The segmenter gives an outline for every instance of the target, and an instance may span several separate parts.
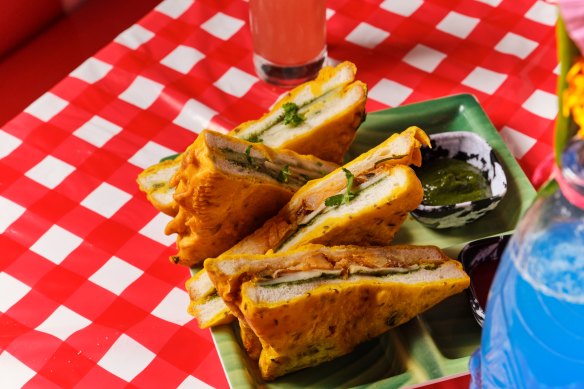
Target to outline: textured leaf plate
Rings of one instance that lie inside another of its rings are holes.
[[[229,382],[233,388],[263,387],[270,388],[305,388],[309,387],[328,388],[356,387],[363,388],[371,387],[396,388],[419,384],[447,376],[466,372],[470,354],[480,345],[480,327],[474,320],[467,295],[462,293],[450,298],[409,322],[383,335],[360,346],[350,354],[324,364],[288,375],[269,383],[262,382],[255,362],[249,359],[241,347],[236,326],[227,325],[212,329],[212,334]],[[503,165],[508,179],[508,190],[506,196],[495,210],[477,221],[461,228],[442,230],[434,230],[425,227],[410,217],[404,224],[392,243],[413,244],[432,244],[443,248],[452,258],[456,258],[459,252],[466,243],[480,238],[509,232],[513,230],[520,216],[530,203],[536,193],[533,187],[474,97],[470,95],[456,95],[448,97],[371,113],[358,131],[356,139],[346,156],[346,160],[350,160],[380,143],[394,132],[399,132],[412,125],[417,125],[429,134],[452,131],[472,131],[483,137],[495,151]]]

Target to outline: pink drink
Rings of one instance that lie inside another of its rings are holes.
[[[326,47],[325,0],[249,0],[250,22],[254,51],[254,62],[258,73],[264,80],[282,85],[294,85],[314,77],[322,65],[326,54]]]

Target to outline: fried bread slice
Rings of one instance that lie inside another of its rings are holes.
[[[206,261],[205,266],[220,295],[234,313],[257,337],[261,345],[259,364],[262,377],[267,380],[310,366],[314,366],[350,352],[357,345],[406,322],[444,299],[465,289],[469,284],[469,278],[463,271],[460,263],[447,257],[441,250],[433,246],[399,246],[377,247],[307,245],[287,252],[262,255],[228,255]]]
[[[363,83],[355,80],[356,66],[349,62],[344,62],[336,66],[323,68],[316,79],[301,85],[292,90],[277,102],[271,110],[259,119],[245,122],[233,129],[228,135],[256,143],[262,143],[270,147],[280,149],[288,149],[304,155],[313,155],[326,161],[340,163],[355,136],[357,129],[365,117],[365,106],[367,95],[367,86]],[[172,216],[176,215],[178,208],[172,196],[174,188],[169,182],[168,177],[172,177],[178,170],[181,164],[180,159],[161,162],[146,169],[138,176],[138,185],[155,208]]]
[[[304,224],[308,223],[311,217],[326,207],[325,202],[327,198],[338,195],[347,189],[347,170],[354,178],[354,183],[358,186],[367,185],[374,171],[385,167],[414,165],[421,166],[421,153],[420,148],[424,145],[429,146],[430,142],[426,134],[418,127],[411,127],[400,133],[394,134],[381,144],[323,177],[312,181],[303,186],[279,212],[258,229],[230,249],[225,253],[264,253],[270,250],[276,251],[296,247],[311,240],[302,234],[291,241],[297,244],[289,243],[289,238]],[[329,239],[324,236],[331,236],[330,243],[341,244],[361,243],[370,245],[383,243],[388,244],[405,218],[405,214],[402,219],[392,222],[387,219],[383,229],[372,228],[365,220],[363,225],[366,229],[359,232],[349,224],[344,225],[348,220],[331,220],[330,224],[325,224],[330,230],[320,238]],[[423,191],[416,176],[407,171],[406,175],[412,179],[407,189],[413,191],[396,200],[404,203],[404,212],[408,212],[419,204],[414,205]],[[358,235],[342,237],[344,233],[334,235],[343,241],[332,242],[334,232],[352,230]],[[405,171],[399,169],[395,172]]]
[[[356,66],[349,62],[344,62],[334,67],[324,67],[316,79],[305,83],[295,88],[278,101],[271,110],[259,119],[243,123],[232,131],[233,136],[255,142],[261,142],[275,147],[293,150],[301,154],[314,155],[325,160],[341,163],[344,155],[355,137],[355,132],[365,117],[365,105],[367,93],[367,86],[360,81],[354,81]]]
[[[205,129],[187,150],[181,160],[181,167],[174,176],[170,185],[176,187],[174,198],[179,206],[178,214],[167,224],[165,234],[177,233],[178,254],[172,258],[174,262],[190,266],[197,265],[207,258],[219,255],[256,229],[283,206],[299,188],[312,179],[322,177],[338,166],[311,156],[303,156],[288,150],[275,150],[263,144],[256,144]]]
[[[149,201],[156,209],[168,215],[173,216],[178,212],[178,205],[174,200],[175,187],[170,185],[171,180],[181,163],[182,158],[182,154],[172,159],[165,160],[147,168],[140,173],[137,178],[137,182],[140,190],[146,194]]]

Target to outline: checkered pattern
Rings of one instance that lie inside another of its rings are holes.
[[[167,257],[175,252],[172,238],[162,234],[168,218],[152,209],[134,182],[141,169],[170,154],[183,150],[204,127],[224,131],[243,121],[261,116],[284,91],[259,81],[253,70],[246,0],[167,0],[87,61],[0,130],[0,346],[0,387],[121,387],[130,383],[138,387],[224,387],[228,386],[208,331],[201,331],[185,312],[188,299],[183,286],[189,271],[170,264]],[[329,0],[326,5],[330,61],[350,60],[357,64],[359,78],[370,86],[369,111],[460,93],[474,93],[529,176],[550,151],[556,109],[555,85],[557,76],[554,29],[557,13],[551,4],[534,0],[427,1],[417,0]]]

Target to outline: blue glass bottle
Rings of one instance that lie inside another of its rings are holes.
[[[473,388],[584,388],[584,209],[584,140],[573,140],[562,155],[562,168],[557,179],[546,187],[523,217],[505,250],[489,293],[480,349],[473,354],[470,365]]]

